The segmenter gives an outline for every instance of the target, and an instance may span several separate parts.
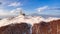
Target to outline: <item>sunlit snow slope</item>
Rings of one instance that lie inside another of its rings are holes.
[[[27,16],[19,15],[19,16],[12,18],[7,18],[0,20],[0,28],[1,26],[5,26],[9,24],[10,24],[14,23],[12,24],[18,23],[22,23],[23,22],[33,25],[34,23],[38,23],[42,21],[48,22],[53,20],[57,20],[60,19],[60,18],[58,18],[50,17],[46,19],[40,16]]]

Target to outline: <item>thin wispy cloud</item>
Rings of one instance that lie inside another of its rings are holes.
[[[53,11],[57,10],[60,10],[60,8],[56,7],[55,7],[43,6],[44,7],[40,7],[36,9],[38,12],[39,12],[47,10],[55,10]]]
[[[13,6],[14,7],[21,6],[23,5],[19,2],[15,2],[11,3],[7,6]]]
[[[49,8],[49,10],[60,10],[60,8]]]
[[[48,9],[48,6],[42,6],[44,7],[40,7],[36,9],[38,12],[44,11],[44,10]]]

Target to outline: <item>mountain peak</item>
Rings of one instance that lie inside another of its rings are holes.
[[[9,19],[11,18],[7,18],[0,20],[0,27],[3,26],[10,25],[8,24],[14,23],[12,24],[18,23],[22,23],[23,22],[28,23],[32,25],[35,23],[40,23],[42,21],[49,22],[53,20],[57,20],[60,19],[60,18],[56,18],[52,17],[48,18],[44,18],[40,16],[32,16],[22,15],[25,13],[20,14],[19,16]]]

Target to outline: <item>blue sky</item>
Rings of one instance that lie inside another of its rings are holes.
[[[0,16],[5,16],[18,15],[20,10],[21,10],[27,14],[37,13],[41,14],[54,15],[60,15],[60,0],[0,0]]]

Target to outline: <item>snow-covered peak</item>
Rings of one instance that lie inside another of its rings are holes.
[[[3,26],[4,26],[14,23],[12,24],[18,23],[22,23],[23,22],[33,25],[34,23],[38,23],[42,21],[48,22],[53,20],[57,20],[60,19],[60,18],[58,18],[50,17],[46,19],[40,16],[29,16],[19,15],[19,16],[12,18],[7,18],[0,20],[0,27]]]
[[[60,18],[52,17],[50,17],[48,18],[43,21],[48,22],[55,20],[59,20]]]

